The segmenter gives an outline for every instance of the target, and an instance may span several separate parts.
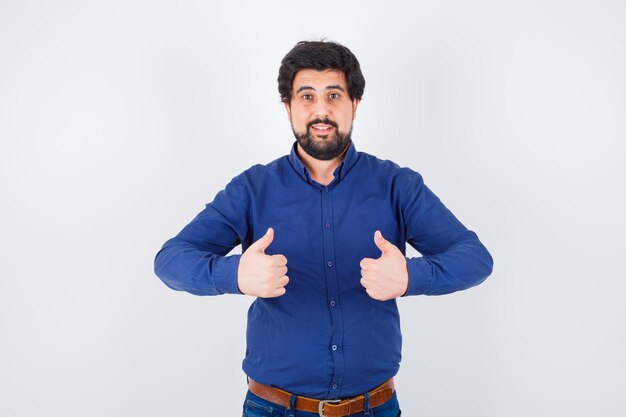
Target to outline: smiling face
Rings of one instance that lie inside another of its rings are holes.
[[[352,126],[359,100],[351,100],[347,88],[345,77],[342,71],[330,69],[320,71],[311,69],[304,69],[297,72],[293,81],[291,102],[285,105],[296,139],[306,153],[317,159],[324,160],[330,160],[340,155],[350,143]]]

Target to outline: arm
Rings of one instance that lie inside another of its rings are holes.
[[[491,274],[493,267],[493,258],[474,232],[465,227],[424,183],[421,174],[408,169],[402,179],[402,212],[405,222],[407,242],[424,256],[406,259],[409,278],[408,291],[402,296],[423,294],[428,295],[440,295],[467,289],[481,283]]]
[[[249,196],[242,173],[236,177],[222,190],[215,197],[178,235],[166,241],[154,259],[154,270],[156,275],[169,287],[175,290],[184,291],[197,295],[241,294],[237,285],[237,276],[240,254],[224,256],[247,237],[248,229]]]

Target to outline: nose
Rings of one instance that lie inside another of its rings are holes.
[[[328,118],[330,115],[330,108],[328,104],[325,99],[321,99],[316,101],[315,106],[313,110],[315,119],[316,118],[320,118],[321,119]]]

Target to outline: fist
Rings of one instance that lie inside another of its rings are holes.
[[[374,235],[374,241],[376,245],[382,252],[381,256],[377,259],[367,258],[363,258],[360,263],[361,271],[361,278],[360,282],[370,297],[380,301],[384,301],[399,297],[405,294],[408,288],[408,270],[405,257],[399,249],[390,242],[384,239],[381,233],[377,230]]]
[[[285,256],[280,254],[272,255],[265,254],[265,249],[273,242],[274,230],[270,227],[265,235],[249,246],[247,250],[241,255],[237,273],[237,284],[240,291],[244,294],[263,298],[278,297],[286,293],[285,285],[289,282],[289,278],[285,275],[287,272],[287,260]]]

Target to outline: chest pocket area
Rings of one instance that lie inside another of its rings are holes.
[[[306,223],[300,219],[283,219],[270,222],[261,222],[253,225],[253,242],[255,242],[263,236],[271,226],[274,231],[274,237],[272,242],[264,252],[269,255],[278,254],[282,254],[286,256],[289,262],[290,254],[293,258],[306,256],[312,250],[313,244],[311,240],[311,225]]]

